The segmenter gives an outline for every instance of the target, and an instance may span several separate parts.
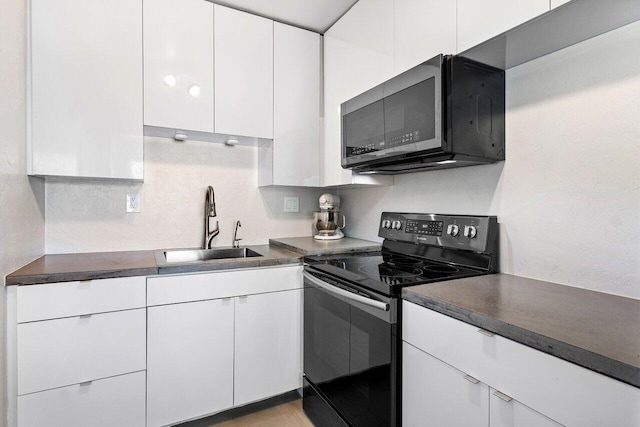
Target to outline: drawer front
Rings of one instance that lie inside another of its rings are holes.
[[[409,302],[403,300],[403,340],[491,386],[543,414],[567,426],[600,426],[604,425],[631,426],[640,425],[640,389],[629,385],[497,335],[487,336],[478,332],[479,328]]]
[[[17,292],[17,317],[19,323],[26,322],[122,310],[146,307],[146,277],[142,276],[135,277],[54,283],[34,285],[19,286]]]
[[[18,349],[18,394],[20,395],[142,370],[146,370],[146,309],[138,309],[126,311],[19,324],[17,333]]]
[[[302,266],[297,265],[289,267],[265,268],[242,270],[230,270],[203,274],[183,275],[160,277],[147,278],[147,297],[149,306],[229,297],[270,292],[301,288],[303,283],[302,274]]]
[[[139,427],[145,425],[145,371],[94,381],[89,384],[74,385],[18,397],[18,427],[49,427],[53,426],[80,427],[90,426],[95,427]]]

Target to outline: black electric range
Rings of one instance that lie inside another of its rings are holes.
[[[378,235],[384,238],[381,251],[324,256],[306,257],[304,301],[304,373],[303,408],[316,427],[329,426],[401,426],[401,315],[400,294],[402,287],[493,273],[498,271],[498,225],[496,217],[384,212],[381,217]]]

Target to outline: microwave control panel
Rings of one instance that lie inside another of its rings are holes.
[[[483,216],[475,216],[403,213],[384,212],[381,217],[378,236],[387,239],[418,244],[423,244],[482,252],[487,251],[487,245],[494,239],[497,232],[497,217]]]

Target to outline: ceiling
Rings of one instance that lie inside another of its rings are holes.
[[[212,0],[212,2],[245,11],[281,22],[308,29],[322,34],[330,27],[347,11],[358,1],[355,0],[237,0]]]

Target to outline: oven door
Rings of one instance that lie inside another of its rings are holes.
[[[328,401],[327,411],[333,409],[351,426],[383,426],[396,425],[397,392],[398,364],[396,324],[397,299],[374,295],[354,285],[316,271],[307,267],[304,274],[305,285],[304,294],[304,373],[313,393],[322,396],[321,400],[314,396],[314,402]],[[305,410],[309,413],[319,412],[318,408],[308,408],[305,400]]]

